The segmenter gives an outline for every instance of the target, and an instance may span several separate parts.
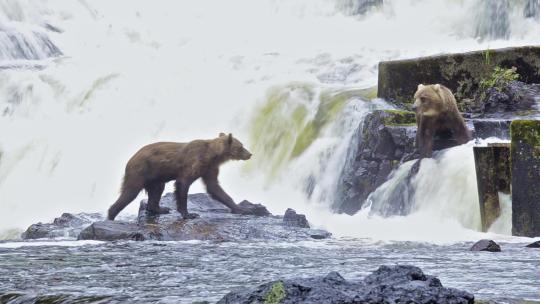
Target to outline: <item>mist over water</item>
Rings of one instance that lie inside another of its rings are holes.
[[[282,213],[288,206],[306,214],[315,226],[324,227],[339,236],[365,237],[379,240],[411,240],[446,242],[476,238],[479,224],[478,206],[471,144],[449,150],[433,160],[424,160],[417,181],[414,212],[406,217],[384,218],[369,215],[365,209],[355,216],[332,214],[330,206],[352,134],[366,113],[374,109],[391,107],[383,101],[372,101],[368,93],[344,94],[354,89],[367,89],[376,85],[378,61],[450,52],[509,46],[539,44],[540,31],[536,1],[501,2],[494,8],[490,1],[429,0],[357,1],[303,0],[161,1],[159,5],[146,1],[0,0],[0,187],[0,231],[15,228],[21,229],[36,221],[48,221],[64,212],[104,212],[116,198],[125,164],[131,155],[143,145],[157,141],[188,141],[192,139],[216,137],[221,132],[231,132],[255,152],[253,160],[247,163],[234,162],[222,166],[221,183],[236,201],[244,199],[265,204],[273,213]],[[271,118],[260,113],[273,99],[278,98],[279,107],[273,108]],[[446,178],[435,186],[424,180],[436,173]],[[316,115],[326,103],[335,111],[329,116]],[[125,212],[133,212],[139,207],[136,200]],[[194,184],[190,193],[202,191],[201,184]],[[493,18],[494,13],[506,18]]]

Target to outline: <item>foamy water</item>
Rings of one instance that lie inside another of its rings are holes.
[[[16,33],[24,41],[31,41],[28,48],[40,50],[35,57],[1,56],[0,66],[34,66],[30,69],[0,69],[0,232],[13,228],[22,229],[36,221],[48,221],[64,212],[104,212],[116,198],[125,163],[134,151],[147,143],[161,140],[186,141],[196,138],[213,138],[220,132],[231,132],[250,147],[249,136],[257,109],[267,101],[269,89],[298,82],[310,83],[314,90],[337,92],[376,85],[378,61],[441,53],[539,43],[540,25],[536,18],[523,18],[523,4],[512,5],[506,12],[509,21],[501,38],[496,32],[479,32],[477,22],[489,20],[491,12],[485,13],[486,1],[414,0],[385,1],[383,7],[374,7],[364,15],[350,15],[332,1],[321,0],[263,1],[240,0],[162,1],[158,4],[147,1],[16,1],[0,0],[0,29]],[[339,115],[325,126],[310,146],[299,157],[287,158],[270,183],[264,170],[244,170],[244,164],[237,162],[224,165],[220,178],[224,188],[238,201],[245,199],[266,204],[273,213],[282,213],[288,206],[306,214],[315,226],[327,228],[336,235],[372,238],[378,240],[414,240],[430,242],[450,242],[478,238],[479,220],[471,144],[453,149],[436,160],[425,160],[417,180],[415,212],[408,216],[384,219],[361,212],[355,216],[337,215],[329,211],[334,189],[343,165],[349,137],[365,113],[377,107],[388,107],[382,102],[374,106],[367,100],[352,99]],[[56,58],[35,35],[44,35],[64,54]],[[317,182],[310,199],[305,195],[305,183],[310,177]],[[429,176],[435,173],[445,177],[437,186],[429,183]],[[13,47],[0,39],[0,52]],[[198,182],[191,189],[191,193],[203,190]],[[272,136],[276,130],[269,128],[261,136]],[[138,205],[134,202],[125,212],[134,212]],[[309,115],[316,115],[314,106]]]

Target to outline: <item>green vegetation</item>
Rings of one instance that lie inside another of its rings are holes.
[[[491,88],[495,88],[499,91],[501,91],[505,85],[512,81],[518,80],[520,76],[517,72],[517,68],[513,67],[509,69],[505,69],[500,67],[495,67],[492,74],[486,79],[482,79],[479,84],[480,91],[484,93],[487,89]]]
[[[265,304],[279,304],[286,297],[286,293],[283,282],[279,281],[272,286],[272,287],[265,297]]]
[[[485,50],[484,55],[485,63],[486,65],[490,65],[491,59],[491,54],[490,56],[491,52],[489,48]]]

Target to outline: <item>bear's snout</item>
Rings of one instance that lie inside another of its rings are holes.
[[[252,155],[248,150],[244,149],[242,152],[242,160],[248,160],[250,159]]]

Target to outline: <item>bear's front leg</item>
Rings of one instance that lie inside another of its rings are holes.
[[[188,192],[190,184],[186,182],[180,181],[182,180],[177,180],[175,183],[175,194],[178,212],[181,213],[182,217],[185,219],[194,219],[199,217],[200,216],[196,213],[188,213],[187,206],[187,200]]]

